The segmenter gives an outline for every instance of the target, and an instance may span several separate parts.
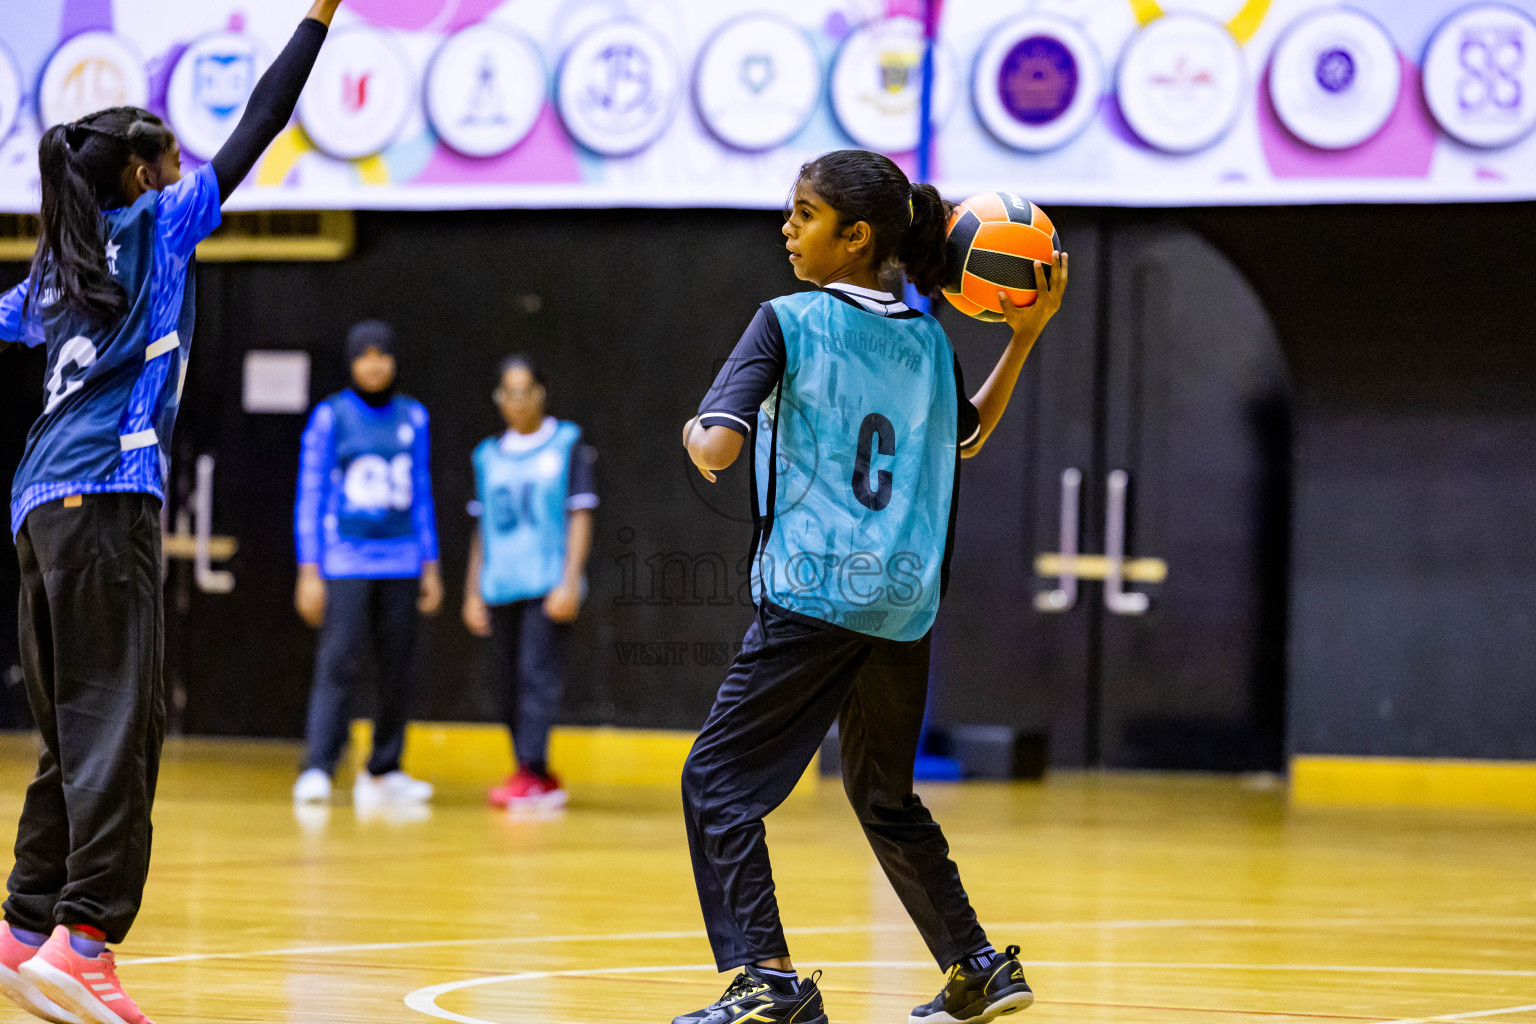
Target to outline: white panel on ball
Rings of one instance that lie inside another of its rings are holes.
[[[1134,34],[1121,55],[1116,80],[1117,101],[1129,127],[1148,145],[1169,153],[1192,153],[1208,148],[1225,136],[1241,112],[1247,98],[1248,80],[1241,50],[1226,26],[1200,15],[1181,13],[1162,16]]]
[[[1016,18],[992,29],[977,57],[973,77],[973,100],[982,122],[997,139],[1012,148],[1026,152],[1043,152],[1058,148],[1079,134],[1098,113],[1104,86],[1103,68],[1097,52],[1087,34],[1073,22],[1047,15],[1032,15]]]
[[[170,79],[167,91],[167,113],[183,150],[204,161],[212,158],[233,133],[259,78],[269,63],[267,49],[254,37],[243,33],[219,32],[200,37],[191,44],[179,59]]]
[[[109,32],[91,31],[73,37],[59,47],[48,61],[40,82],[38,98],[40,120],[44,127],[76,121],[88,114],[114,106],[143,106],[148,102],[149,86],[143,58],[125,38]]]
[[[919,111],[922,89],[922,61],[925,44],[921,23],[910,17],[893,17],[871,22],[854,31],[844,42],[836,57],[831,78],[831,98],[835,115],[846,133],[859,145],[882,152],[910,152],[919,142]],[[935,44],[932,125],[935,131],[946,122],[958,98],[956,61],[947,46]]]
[[[1366,142],[1380,131],[1396,108],[1401,92],[1401,61],[1395,45],[1382,27],[1373,19],[1351,8],[1325,10],[1298,20],[1286,32],[1275,49],[1269,72],[1269,93],[1280,121],[1300,140],[1318,148],[1334,150],[1348,149]]]
[[[1497,148],[1514,144],[1536,127],[1536,20],[1504,4],[1482,3],[1463,8],[1444,22],[1431,39],[1424,59],[1423,82],[1426,101],[1438,123],[1452,137],[1472,147]]]
[[[357,160],[378,154],[397,139],[416,101],[416,81],[407,55],[391,35],[363,26],[333,32],[322,51],[298,104],[299,118],[308,137],[323,152],[338,159]]]
[[[717,139],[734,148],[750,152],[767,151],[787,142],[805,126],[820,100],[823,78],[819,55],[805,32],[787,19],[771,14],[747,14],[726,23],[704,45],[694,73],[694,97],[702,122]]]
[[[467,157],[489,158],[509,151],[524,139],[534,127],[548,97],[547,72],[538,48],[522,34],[488,23],[466,28],[447,39],[434,57],[426,77],[426,111],[435,132],[451,148]]]
[[[653,30],[639,21],[621,20],[600,24],[579,37],[566,53],[557,75],[557,100],[562,119],[572,137],[591,151],[608,156],[625,156],[641,151],[656,142],[675,118],[682,91],[682,73],[671,47]]]

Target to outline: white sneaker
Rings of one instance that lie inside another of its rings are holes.
[[[325,803],[330,800],[332,793],[332,783],[328,773],[312,767],[302,773],[293,787],[293,800],[297,803]]]
[[[430,801],[434,794],[434,787],[430,783],[410,777],[403,771],[397,770],[382,776],[373,776],[365,771],[358,774],[354,786],[354,803],[365,806],[385,803],[396,804],[421,804]]]

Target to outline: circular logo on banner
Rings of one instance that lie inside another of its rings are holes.
[[[1269,72],[1269,92],[1278,117],[1297,138],[1320,149],[1344,149],[1364,143],[1379,132],[1395,109],[1401,92],[1401,63],[1394,43],[1374,20],[1356,11],[1346,8],[1321,11],[1296,22],[1276,45]]]
[[[1103,89],[1103,75],[1098,56],[1086,34],[1071,22],[1047,16],[1026,16],[993,29],[974,66],[973,99],[982,122],[1000,142],[1024,152],[1041,152],[1059,147],[1077,135],[1095,116]]]
[[[312,142],[325,154],[343,160],[357,160],[375,155],[392,143],[402,130],[415,98],[415,85],[408,58],[392,37],[374,29],[358,27],[333,33],[320,54],[297,106],[300,122]]]
[[[695,102],[705,126],[726,145],[750,152],[769,150],[786,142],[805,126],[821,97],[822,75],[819,57],[807,34],[786,19],[768,14],[748,14],[727,23],[706,42],[696,68],[694,83]]]
[[[557,97],[560,113],[569,133],[583,146],[605,156],[624,156],[643,150],[658,139],[674,118],[681,95],[682,75],[670,46],[654,31],[638,21],[621,20],[600,25],[578,38],[563,58],[558,76]]]
[[[831,76],[831,97],[834,111],[845,132],[859,145],[882,152],[908,152],[918,147],[924,41],[921,23],[909,17],[893,17],[866,24],[849,36],[838,53]],[[946,121],[957,97],[955,60],[946,47],[935,45],[932,123],[936,129]]]
[[[1202,16],[1184,13],[1163,16],[1133,35],[1119,62],[1116,85],[1119,107],[1129,127],[1150,146],[1171,153],[1193,153],[1211,146],[1226,134],[1243,107],[1246,90],[1246,77],[1241,50],[1226,26]]]
[[[42,75],[38,93],[39,115],[44,128],[75,121],[88,114],[110,107],[128,105],[141,107],[148,101],[149,85],[143,59],[125,39],[108,32],[92,31],[75,36],[62,44],[49,60]]]
[[[426,81],[426,109],[433,128],[446,144],[464,156],[486,158],[507,152],[523,140],[532,129],[547,98],[546,71],[539,50],[522,35],[488,24],[466,28],[446,40],[433,59]]]
[[[0,42],[0,141],[4,140],[14,127],[19,114],[22,97],[21,78],[13,54]]]
[[[182,148],[202,160],[210,160],[233,132],[259,77],[269,63],[264,46],[254,38],[246,34],[219,32],[202,37],[192,43],[180,58],[170,79],[166,97],[167,111]]]
[[[1536,22],[1516,9],[1497,4],[1480,4],[1463,9],[1444,22],[1432,38],[1424,58],[1423,85],[1426,101],[1439,124],[1449,135],[1468,145],[1490,148],[1505,146],[1521,139],[1536,126]]]

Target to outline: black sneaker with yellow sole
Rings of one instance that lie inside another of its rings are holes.
[[[945,987],[931,1002],[915,1008],[909,1018],[909,1024],[986,1024],[998,1017],[1025,1009],[1032,1005],[1034,998],[1017,958],[1020,951],[1019,946],[1009,946],[988,968],[973,971],[960,964],[950,969]]]
[[[798,987],[791,991],[791,983],[786,979],[781,982],[759,973],[754,966],[748,964],[735,978],[717,1001],[702,1009],[676,1017],[672,1024],[737,1024],[742,1021],[757,1024],[829,1024],[817,983],[821,972],[817,971],[809,977],[798,981]]]

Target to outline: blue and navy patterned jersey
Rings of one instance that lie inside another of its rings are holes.
[[[350,389],[324,399],[314,410],[303,436],[299,489],[295,509],[295,534],[299,563],[318,565],[326,578],[413,578],[420,575],[423,562],[437,561],[439,554],[430,473],[428,412],[418,401],[399,395],[381,407],[368,406]]]
[[[195,318],[194,250],[220,223],[220,190],[212,165],[206,165],[165,190],[147,192],[131,206],[104,212],[107,268],[126,291],[130,311],[119,321],[103,327],[60,305],[50,307],[51,295],[27,305],[25,283],[0,298],[0,341],[19,341],[30,346],[46,344],[45,410],[32,429],[12,487],[11,530],[18,533],[29,511],[42,504],[71,495],[120,492],[149,493],[163,500],[172,432],[185,380]]]

